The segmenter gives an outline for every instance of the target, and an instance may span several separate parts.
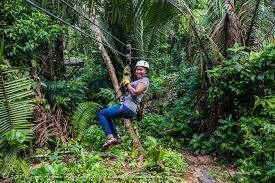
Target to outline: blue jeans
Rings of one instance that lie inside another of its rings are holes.
[[[111,107],[105,108],[100,111],[98,115],[99,120],[102,126],[103,130],[106,135],[111,135],[109,134],[118,135],[116,127],[113,121],[113,119],[122,117],[125,118],[130,118],[135,116],[136,114],[125,106],[120,104]]]

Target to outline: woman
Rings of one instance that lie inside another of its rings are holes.
[[[135,72],[137,80],[131,83],[128,78],[124,78],[122,82],[127,89],[127,90],[124,96],[124,100],[120,104],[107,108],[101,110],[98,115],[100,122],[105,133],[107,137],[107,142],[103,145],[102,149],[105,150],[109,148],[110,146],[120,144],[121,140],[117,132],[116,127],[113,121],[113,119],[121,117],[126,118],[131,118],[137,115],[139,108],[140,103],[145,93],[148,89],[149,85],[149,80],[147,76],[149,69],[149,63],[143,60],[139,60],[136,65],[136,70]]]

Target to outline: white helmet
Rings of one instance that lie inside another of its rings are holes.
[[[146,68],[149,69],[149,63],[148,62],[144,60],[141,60],[136,63],[136,67],[141,66]]]

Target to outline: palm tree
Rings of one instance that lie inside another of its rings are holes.
[[[185,1],[175,0],[166,0],[168,1],[183,14],[185,22],[191,26],[186,26],[185,34],[187,34],[191,42],[191,45],[198,45],[191,48],[191,52],[193,52],[194,58],[194,63],[200,63],[201,79],[201,87],[198,93],[198,110],[202,112],[205,111],[205,107],[207,96],[207,91],[212,82],[208,76],[206,71],[220,62],[229,56],[227,50],[235,44],[237,43],[241,45],[257,49],[263,46],[267,42],[271,42],[275,37],[275,33],[274,29],[275,25],[275,21],[274,10],[267,1],[255,0],[244,1],[222,0],[207,0],[205,6],[208,11],[203,16],[199,16],[189,8],[189,4]],[[215,127],[216,119],[215,114],[219,109],[213,105],[207,113],[212,115],[206,115],[205,119],[201,119],[200,129],[205,129],[205,132],[209,132]],[[207,22],[203,24],[197,22]],[[198,46],[202,49],[196,49]]]
[[[193,11],[189,8],[189,4],[187,2],[178,0],[166,0],[172,4],[185,16],[186,24],[189,22],[190,26],[186,28],[193,28],[186,31],[190,38],[193,45],[199,44],[201,48],[213,52],[216,59],[221,60],[228,56],[226,50],[231,47],[236,43],[246,46],[258,49],[275,38],[275,33],[274,29],[275,25],[275,12],[268,2],[263,0],[236,1],[230,0],[208,0],[205,5],[207,10],[208,10],[206,14],[199,16],[195,16]],[[198,19],[203,20],[207,24],[198,24],[199,20]],[[198,50],[193,50],[194,52],[198,52]],[[202,56],[196,58],[201,58]]]
[[[226,56],[226,50],[231,47],[236,43],[249,47],[260,48],[266,43],[271,42],[275,37],[275,33],[274,29],[275,25],[275,14],[274,10],[267,1],[261,0],[238,1],[222,0],[208,0],[207,4],[209,11],[209,15],[208,19],[211,21],[214,26],[211,30],[211,37],[218,46],[221,52]]]

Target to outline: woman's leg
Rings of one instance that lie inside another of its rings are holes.
[[[107,108],[101,110],[98,115],[99,119],[99,120],[106,135],[107,136],[111,135],[115,135],[117,134],[117,130],[114,123],[112,119],[114,119],[120,117],[121,112],[120,107],[122,105],[115,105],[115,106]]]
[[[113,120],[110,120],[110,124],[109,122],[111,130],[113,135],[116,136],[118,135],[117,129]]]

